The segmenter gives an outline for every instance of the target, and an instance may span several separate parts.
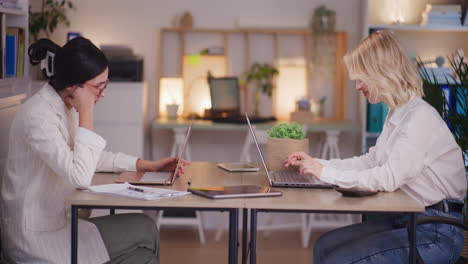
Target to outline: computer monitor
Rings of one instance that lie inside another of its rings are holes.
[[[226,112],[233,113],[237,115],[240,113],[240,106],[239,91],[238,78],[234,77],[225,77],[221,78],[209,78],[208,83],[209,81],[210,92],[212,107],[212,111],[217,112]]]

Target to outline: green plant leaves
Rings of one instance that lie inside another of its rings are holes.
[[[261,91],[271,97],[274,88],[273,81],[273,77],[280,72],[274,67],[266,63],[260,64],[262,63],[253,63],[246,77],[246,81],[249,82],[255,81],[256,83],[257,89]]]
[[[451,65],[455,72],[455,74],[458,78],[451,77],[446,77],[446,82],[456,103],[456,107],[447,107],[448,104],[440,85],[434,75],[435,74],[430,75],[419,59],[418,64],[423,79],[424,99],[437,110],[443,119],[446,120],[453,135],[457,143],[462,150],[465,161],[465,169],[468,170],[467,162],[468,156],[468,66],[463,57],[459,56],[456,61],[449,59]]]
[[[31,7],[29,9],[29,31],[35,42],[38,38],[40,33],[44,32],[47,38],[55,31],[58,25],[63,24],[69,27],[70,23],[66,15],[67,10],[74,10],[75,8],[73,4],[70,0],[63,0],[59,1],[53,0],[43,0],[42,3],[41,10],[38,12],[32,12]]]
[[[301,125],[295,122],[293,122],[290,124],[282,123],[267,130],[267,134],[271,137],[279,138],[292,139],[303,140],[305,137],[305,133],[303,130]]]

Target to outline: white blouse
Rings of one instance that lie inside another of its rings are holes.
[[[69,263],[71,250],[70,229],[70,205],[65,202],[66,197],[74,192],[76,188],[84,189],[90,185],[95,171],[112,171],[117,172],[136,169],[136,158],[120,153],[115,154],[103,151],[107,142],[94,132],[78,127],[78,114],[75,109],[67,109],[59,94],[47,83],[38,93],[25,102],[13,121],[10,131],[9,151],[5,174],[1,188],[1,230],[3,251],[7,259],[14,263]],[[80,263],[103,263],[109,259],[105,246],[95,225],[85,220],[79,220],[78,254]]]
[[[359,188],[384,191],[393,191],[400,188],[413,198],[426,206],[434,204],[444,199],[450,199],[463,200],[467,190],[467,179],[461,150],[447,126],[435,109],[419,97],[413,97],[409,102],[391,111],[386,119],[383,130],[374,147],[370,148],[369,153],[361,156],[342,160],[319,160],[324,166],[320,179],[325,182],[338,185],[347,188]]]

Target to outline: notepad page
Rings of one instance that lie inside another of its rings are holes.
[[[169,190],[160,188],[147,187],[141,186],[135,186],[128,183],[124,183],[120,184],[111,184],[91,186],[87,190],[87,191],[96,193],[127,197],[130,198],[144,200],[153,200],[165,198],[169,197],[178,196],[189,194],[188,192],[182,191]],[[131,190],[127,187],[134,187],[139,189],[144,190],[144,192],[134,191],[136,190]]]

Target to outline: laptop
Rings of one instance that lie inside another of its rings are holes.
[[[193,123],[188,126],[185,137],[184,142],[178,156],[178,161],[174,172],[124,172],[114,181],[117,183],[122,183],[127,182],[136,185],[172,185],[177,178],[176,173],[181,165],[181,161],[180,161],[183,156],[185,152],[188,141],[190,136]]]
[[[208,79],[211,103],[212,106],[209,112],[209,116],[207,119],[214,121],[212,122],[224,123],[245,124],[246,121],[244,116],[240,114],[239,82],[237,77],[224,77],[218,78],[210,77]],[[276,121],[275,117],[253,117],[249,122],[258,123]]]
[[[333,188],[336,186],[334,185],[323,182],[311,175],[302,175],[296,171],[269,171],[267,167],[261,150],[260,149],[257,139],[247,113],[244,113],[252,136],[267,176],[270,186],[277,187],[289,187],[312,188]]]

